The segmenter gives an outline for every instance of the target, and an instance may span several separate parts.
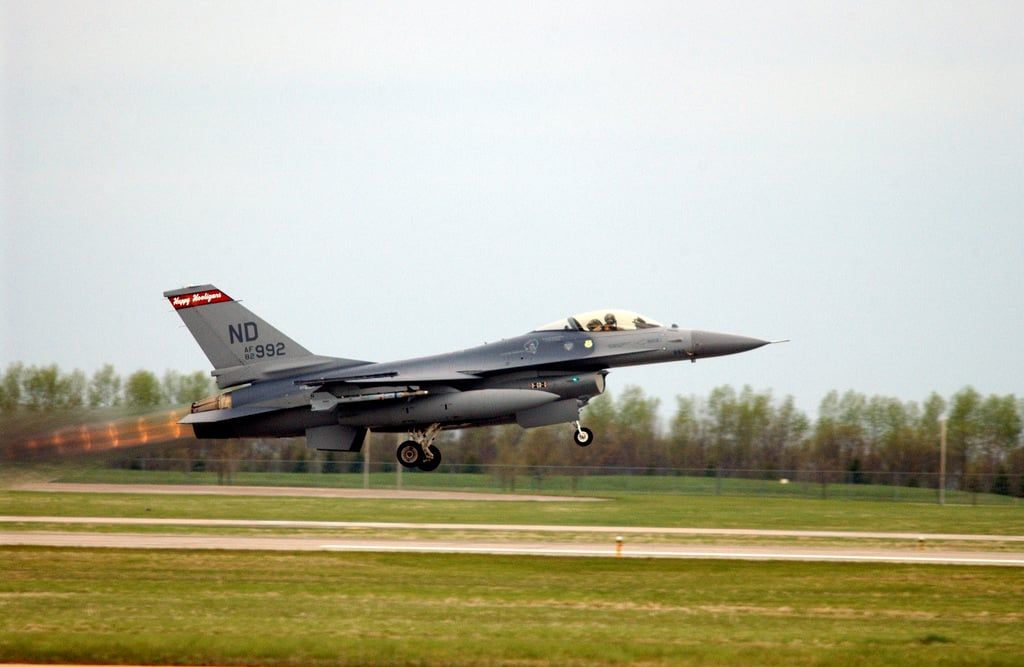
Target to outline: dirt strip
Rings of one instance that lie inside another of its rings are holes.
[[[238,486],[129,484],[94,484],[49,482],[20,484],[10,488],[16,491],[82,493],[167,494],[298,497],[410,500],[448,500],[492,502],[603,502],[601,498],[526,494],[503,494],[499,493],[409,490],[299,487]]]

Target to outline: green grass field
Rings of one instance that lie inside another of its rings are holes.
[[[929,488],[917,488],[897,485],[820,483],[806,481],[781,484],[778,479],[746,479],[735,477],[716,478],[700,475],[663,476],[639,474],[621,475],[597,474],[574,477],[559,471],[537,475],[525,467],[516,473],[514,485],[509,474],[456,472],[446,466],[433,473],[407,472],[403,475],[403,488],[566,494],[643,493],[693,495],[722,495],[922,502],[937,502],[937,490]],[[61,469],[54,477],[55,481],[91,483],[197,484],[215,485],[222,481],[214,471],[195,472],[119,469],[92,465]],[[235,472],[230,480],[233,485],[329,487],[341,488],[362,488],[363,474],[344,473]],[[1019,499],[1007,496],[948,490],[946,499],[947,504],[980,504],[1015,505],[1021,503]],[[373,472],[369,477],[371,488],[396,488],[395,472]]]
[[[0,547],[0,661],[223,665],[470,664],[560,665],[564,664],[865,665],[1024,665],[1024,568],[867,564],[559,558],[416,554],[147,551]],[[511,502],[37,492],[1,490],[0,515],[209,518],[819,529],[1024,535],[1024,508],[1012,505],[946,506],[854,500],[603,492],[601,502]],[[45,530],[81,530],[46,523]]]
[[[626,494],[606,494],[604,502],[516,502],[351,499],[181,495],[67,493],[0,491],[0,515],[257,519],[291,519],[295,520],[527,524],[802,529],[1024,535],[1024,508],[1012,506],[940,506],[932,504],[882,503],[873,501]]]
[[[1024,569],[892,565],[816,564],[415,555],[133,551],[0,548],[4,574],[0,581],[0,661],[166,664],[285,665],[372,664],[602,664],[607,663],[787,665],[1020,665],[1024,654]]]

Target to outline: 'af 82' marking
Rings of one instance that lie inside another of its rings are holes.
[[[286,355],[284,343],[269,343],[267,344],[260,344],[246,347],[244,351],[244,360],[249,361]]]

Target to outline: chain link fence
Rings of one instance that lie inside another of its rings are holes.
[[[1004,474],[946,475],[945,494],[941,494],[939,473],[884,471],[790,470],[571,466],[444,463],[434,472],[404,469],[392,461],[365,463],[361,460],[322,458],[295,459],[151,458],[137,456],[114,459],[104,468],[92,468],[73,475],[77,481],[296,486],[387,489],[393,488],[592,495],[606,493],[635,493],[771,497],[790,497],[918,502],[939,502],[942,495],[947,504],[1019,504],[1024,492],[1024,477]]]

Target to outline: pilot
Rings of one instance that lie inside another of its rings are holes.
[[[602,330],[602,324],[600,320],[596,318],[594,318],[587,323],[587,329],[590,331],[598,331]]]
[[[602,327],[602,331],[618,331],[616,316],[612,313],[607,313],[604,318],[604,324]]]
[[[651,328],[654,326],[649,324],[642,317],[638,316],[633,320],[633,324],[636,329],[640,329]]]

